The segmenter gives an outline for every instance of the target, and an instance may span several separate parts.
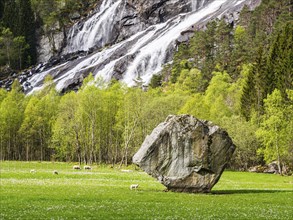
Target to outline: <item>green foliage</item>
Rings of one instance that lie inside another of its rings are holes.
[[[76,113],[78,106],[79,108],[78,98],[74,92],[70,92],[72,93],[68,93],[61,98],[60,103],[58,107],[58,112],[55,124],[53,126],[52,133],[53,131],[52,141],[55,151],[54,158],[58,160],[63,161],[77,160],[76,156],[79,152],[78,153],[79,147],[79,131],[81,128],[81,124],[77,117]]]
[[[52,133],[52,128],[55,123],[57,112],[57,107],[59,103],[59,96],[56,92],[54,88],[50,89],[44,87],[44,90],[36,96],[31,97],[29,100],[24,113],[24,120],[19,131],[22,137],[23,143],[25,150],[25,160],[31,160],[35,158],[39,159],[41,161],[46,160],[50,160],[51,149],[50,148]],[[47,84],[47,87],[50,87],[50,84]],[[45,95],[44,91],[48,91]]]
[[[277,219],[290,219],[293,214],[292,208],[292,177],[286,177],[275,175],[247,173],[243,172],[224,172],[222,177],[211,193],[206,195],[181,193],[163,192],[164,188],[161,184],[146,174],[127,167],[134,172],[127,173],[103,166],[93,166],[92,171],[72,171],[72,164],[60,163],[29,163],[1,162],[1,186],[0,215],[2,219],[76,219],[175,219]],[[139,187],[136,191],[128,189],[132,183],[138,183]],[[52,175],[53,170],[58,170],[59,175]],[[30,169],[36,169],[35,175],[30,173]]]
[[[18,27],[18,9],[17,2],[14,0],[5,0],[3,4],[4,4],[3,12],[2,23],[5,28],[9,28],[12,32],[16,34],[18,30],[17,31]]]
[[[16,37],[17,36],[24,36],[27,44],[29,45],[28,51],[26,54],[25,52],[24,61],[25,66],[30,66],[31,64],[35,64],[37,60],[36,41],[37,41],[36,36],[36,27],[34,15],[33,10],[32,12],[31,1],[29,0],[19,0],[19,9],[18,18],[19,22],[18,27],[18,32],[14,33]]]
[[[3,65],[7,65],[13,68],[18,69],[22,69],[23,65],[25,62],[23,59],[25,58],[25,54],[28,53],[29,45],[27,44],[24,36],[21,36],[13,37],[13,34],[9,28],[3,28],[3,29],[0,33],[0,46],[1,46],[0,50],[0,54],[2,55],[0,59],[0,66]]]
[[[223,69],[219,69],[222,70],[220,71],[227,70],[229,64],[230,64],[231,59],[231,55],[232,47],[231,49],[232,41],[232,35],[231,33],[232,29],[231,25],[227,24],[224,20],[220,20],[217,24],[217,26],[215,34],[215,42],[214,40],[215,45],[216,45],[214,49],[215,57],[215,64],[221,67]]]
[[[0,38],[2,38],[2,42],[5,46],[5,53],[0,48],[0,53],[4,53],[7,59],[1,60],[0,58],[0,66],[8,64],[12,68],[16,69],[20,69],[25,68],[35,63],[37,58],[36,51],[36,26],[35,21],[34,14],[31,8],[30,0],[6,0],[4,5],[2,22],[3,28],[2,33],[0,33]],[[0,23],[0,31],[1,29],[1,21]],[[12,43],[8,43],[9,40]],[[7,32],[9,29],[10,33]]]
[[[270,47],[268,56],[267,61],[267,73],[266,75],[271,77],[270,84],[268,89],[268,93],[271,93],[275,88],[279,89],[282,93],[283,97],[287,96],[286,95],[286,89],[293,89],[293,79],[292,75],[293,71],[293,51],[292,47],[293,43],[293,20],[284,24],[283,26],[277,33],[273,39],[273,42]]]
[[[179,90],[186,91],[190,92],[191,93],[203,92],[205,88],[206,79],[205,81],[203,78],[202,72],[197,69],[193,68],[189,70],[187,69],[183,69],[180,73],[179,78],[178,76],[177,81],[175,84],[175,88]]]
[[[257,156],[257,151],[260,144],[255,134],[257,127],[254,123],[248,122],[243,118],[234,114],[232,117],[226,117],[221,120],[221,126],[226,129],[230,137],[232,138],[233,142],[236,146],[236,150],[230,163],[231,168],[243,170],[247,170],[249,167],[258,165],[262,163],[262,157]]]
[[[21,36],[19,36],[15,38],[14,37],[13,42],[14,46],[16,51],[19,63],[18,69],[22,69],[22,65],[23,61],[22,59],[26,50],[30,47],[29,46],[26,42],[25,39],[25,37]]]
[[[261,140],[263,144],[263,148],[259,149],[259,153],[263,154],[266,161],[269,162],[276,160],[281,164],[284,163],[289,163],[292,167],[292,155],[288,152],[292,152],[293,132],[292,134],[293,125],[293,121],[292,100],[288,103],[283,99],[280,91],[276,89],[274,92],[265,99],[265,113],[263,116],[260,128],[256,132],[257,137]],[[282,173],[281,166],[279,172]]]
[[[238,109],[237,109],[240,90],[237,84],[232,83],[231,77],[225,72],[214,72],[213,74],[214,76],[204,94],[197,93],[193,96],[191,96],[185,105],[180,111],[180,113],[186,113],[194,115],[197,117],[214,121],[216,123],[220,123],[222,118],[226,117],[230,117],[234,114],[237,114]]]
[[[9,28],[4,28],[1,33],[0,38],[0,43],[3,49],[2,50],[2,55],[3,53],[5,58],[2,60],[0,60],[4,63],[2,64],[6,64],[10,65],[11,64],[12,48],[13,39],[13,35]]]
[[[50,38],[50,35],[60,28],[62,31],[69,24],[73,21],[70,20],[71,13],[78,12],[81,14],[86,14],[89,9],[89,6],[96,2],[93,0],[77,0],[79,1],[73,0],[31,0],[32,8],[36,15],[37,22],[44,30],[46,35]]]
[[[7,91],[1,88],[0,91],[0,105],[1,103],[5,98],[7,95]]]
[[[210,120],[227,129],[238,147],[230,166],[236,169],[244,169],[262,162],[262,156],[268,162],[276,158],[276,140],[278,141],[280,161],[288,163],[292,158],[292,141],[289,137],[292,132],[291,118],[292,112],[292,23],[289,19],[290,10],[286,0],[274,1],[265,1],[253,12],[247,7],[241,12],[239,25],[234,27],[223,20],[215,20],[207,24],[203,31],[196,31],[190,42],[179,45],[172,64],[168,64],[160,75],[153,76],[149,91],[143,91],[139,88],[128,88],[114,81],[107,85],[100,79],[95,80],[91,74],[84,80],[84,84],[77,93],[71,92],[60,96],[55,90],[52,78],[46,79],[44,90],[30,97],[25,97],[15,85],[12,92],[6,93],[0,89],[0,129],[1,159],[78,161],[88,163],[97,163],[128,164],[147,135],[170,114],[187,113],[202,119]],[[23,16],[31,10],[28,1],[10,1],[4,3],[16,4],[15,8],[6,6],[3,20],[6,28],[1,28],[0,45],[0,65],[10,64],[15,67],[21,68],[28,64],[25,60],[30,54],[31,45],[28,39],[34,39],[29,29],[19,27],[25,23],[17,23],[22,35],[17,35],[14,22],[7,17],[9,10],[20,10],[19,16]],[[39,1],[32,0],[31,5],[37,20],[50,36],[54,33],[56,25],[63,29],[68,23],[68,16],[74,11],[83,11],[83,7],[92,1],[43,0]],[[277,123],[278,132],[274,132],[272,123]],[[281,104],[278,108],[273,103],[279,99]],[[277,88],[279,92],[271,94]]]
[[[251,118],[251,114],[256,111],[258,114],[258,118],[260,114],[262,106],[262,101],[264,97],[265,92],[264,91],[265,88],[263,87],[265,78],[264,80],[263,75],[264,77],[263,71],[264,73],[263,66],[263,55],[261,50],[260,52],[260,56],[256,63],[245,70],[244,80],[240,103],[241,101],[241,112],[244,117],[248,120]]]
[[[156,88],[162,86],[162,75],[160,74],[157,75],[156,73],[152,78],[149,86],[152,88]]]
[[[231,61],[228,66],[229,71],[233,72],[235,76],[233,77],[238,77],[238,74],[241,70],[242,65],[245,64],[249,63],[252,55],[251,46],[251,39],[249,39],[249,35],[247,31],[244,27],[239,25],[235,28],[234,35],[234,44],[232,53],[231,57]]]
[[[179,91],[192,92],[179,112],[192,114],[198,117],[211,120],[223,126],[232,134],[234,142],[239,145],[231,165],[243,169],[261,162],[261,153],[258,157],[256,153],[261,145],[264,150],[264,142],[259,143],[255,134],[257,129],[261,122],[262,115],[265,114],[264,107],[264,100],[276,87],[280,90],[284,100],[289,100],[285,91],[292,88],[292,18],[290,14],[291,10],[287,0],[275,1],[271,0],[262,2],[260,6],[254,11],[245,6],[240,16],[239,25],[234,28],[228,25],[223,20],[210,22],[204,30],[195,32],[194,36],[187,45],[179,46],[179,50],[176,54],[172,66],[173,78],[167,87]],[[285,144],[284,157],[290,158],[292,142],[288,141]],[[191,73],[191,69],[200,69],[200,79],[195,78]],[[244,135],[238,135],[236,124]]]
[[[180,74],[182,70],[187,69],[189,70],[191,67],[191,65],[188,60],[184,59],[181,58],[181,59],[177,61],[176,58],[176,54],[174,58],[175,59],[174,64],[172,68],[170,81],[171,83],[175,83]],[[182,57],[180,55],[180,54],[178,56]]]
[[[8,93],[1,103],[0,108],[0,138],[1,158],[9,158],[13,160],[21,160],[21,155],[23,150],[20,146],[20,136],[18,132],[23,120],[24,112],[24,107],[25,103],[24,100],[24,96],[21,91],[21,87],[18,81],[15,81],[12,86],[12,92]]]

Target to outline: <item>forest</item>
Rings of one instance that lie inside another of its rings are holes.
[[[81,17],[87,15],[88,11],[92,9],[96,1],[92,0],[81,0],[77,1],[73,0],[1,0],[0,5],[0,80],[5,77],[14,70],[16,71],[24,69],[36,64],[37,60],[37,38],[41,35],[46,35],[50,40],[54,42],[53,35],[56,31],[63,31],[74,22],[72,18],[76,12]]]
[[[61,94],[56,91],[52,79],[48,75],[44,90],[29,96],[24,94],[18,81],[14,81],[11,92],[0,88],[0,160],[49,161],[78,161],[90,164],[95,163],[124,164],[131,163],[131,158],[138,149],[147,135],[170,114],[191,114],[198,118],[208,120],[226,129],[237,147],[229,167],[236,170],[246,170],[252,166],[278,161],[281,165],[293,168],[293,86],[292,82],[293,38],[292,2],[287,0],[269,0],[264,2],[252,12],[246,6],[242,11],[237,25],[228,23],[225,19],[212,21],[202,30],[195,31],[194,36],[188,43],[181,43],[172,63],[165,66],[162,72],[154,76],[147,90],[142,90],[138,79],[137,87],[129,88],[115,80],[108,84],[99,79],[93,83],[94,79],[91,75],[83,81],[83,85],[77,93],[73,91]],[[68,20],[63,22],[58,13],[64,12],[68,14],[78,8],[66,9],[67,1],[32,1],[24,0],[14,1],[4,0],[5,6],[0,7],[1,22],[0,49],[0,67],[8,65],[16,69],[22,69],[36,62],[34,28],[41,26],[43,30],[56,19],[61,23],[68,25]],[[16,13],[20,16],[26,13],[34,16],[16,20],[33,23],[17,24],[5,16],[12,15],[8,11],[8,2],[19,5],[12,10],[31,10],[30,12]],[[46,3],[54,2],[51,13],[43,12],[51,8],[41,6]],[[61,10],[53,10],[57,2],[62,5]]]

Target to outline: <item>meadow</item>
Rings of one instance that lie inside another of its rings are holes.
[[[105,165],[93,166],[93,170],[72,170],[74,164],[64,163],[14,162],[0,162],[1,179],[0,202],[0,220],[13,219],[33,219],[109,219],[240,219],[292,219],[293,213],[293,177],[264,174],[225,171],[220,180],[209,194],[193,194],[164,192],[165,187],[148,175],[132,166],[126,168],[129,172]],[[139,188],[135,190],[128,189],[131,184],[139,184]],[[53,175],[53,170],[58,170],[58,175]],[[30,173],[30,169],[35,169],[37,173]]]

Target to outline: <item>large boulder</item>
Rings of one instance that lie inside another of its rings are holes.
[[[208,121],[200,120],[188,115],[172,116],[171,114],[163,123],[159,124],[145,140],[138,152],[133,156],[133,162],[143,169],[147,173],[157,179],[171,191],[180,192],[203,193],[210,192],[212,188],[218,181],[221,175],[235,150],[235,146],[226,131]]]

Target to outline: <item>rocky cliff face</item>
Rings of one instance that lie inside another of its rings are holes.
[[[174,17],[180,14],[194,11],[208,3],[208,0],[159,0],[138,1],[136,0],[109,0],[107,1],[103,1],[98,10],[86,20],[82,20],[72,27],[68,32],[66,42],[67,40],[67,45],[63,50],[62,54],[70,53],[82,50],[87,50],[91,49],[94,50],[99,49],[105,46],[114,44],[129,38],[139,32],[144,30],[153,25],[165,22]],[[88,38],[85,43],[84,38]]]
[[[210,192],[212,188],[218,181],[226,165],[229,161],[235,149],[231,139],[226,132],[217,126],[211,124],[211,122],[199,120],[189,115],[182,115],[180,116],[169,116],[166,121],[157,126],[153,131],[145,140],[138,152],[133,156],[133,162],[142,168],[148,174],[156,178],[171,191],[180,192]]]
[[[81,20],[68,30],[65,39],[59,34],[55,39],[54,44],[59,51],[60,56],[52,57],[47,61],[40,64],[23,74],[26,80],[23,83],[24,90],[28,93],[41,89],[43,81],[47,74],[52,75],[57,85],[57,89],[61,91],[78,86],[91,71],[95,77],[101,77],[106,81],[115,78],[121,80],[129,86],[135,85],[135,79],[141,78],[143,83],[147,84],[153,75],[161,70],[163,65],[172,60],[173,53],[176,49],[178,43],[189,39],[195,29],[202,27],[210,20],[216,18],[226,16],[231,23],[237,18],[237,14],[245,3],[254,6],[259,0],[145,0],[102,0],[98,6],[97,10],[87,18]],[[51,54],[50,51],[49,42],[43,41],[39,52],[42,56],[42,60],[47,60]]]
[[[118,41],[122,39],[126,39],[127,37],[131,36],[139,31],[141,31],[150,26],[153,25],[165,22],[174,17],[180,14],[189,13],[187,12],[195,11],[204,6],[208,3],[208,0],[180,0],[182,1],[174,0],[152,0],[154,1],[147,0],[143,1],[133,0],[127,0],[125,6],[125,10],[123,11],[120,27]]]

